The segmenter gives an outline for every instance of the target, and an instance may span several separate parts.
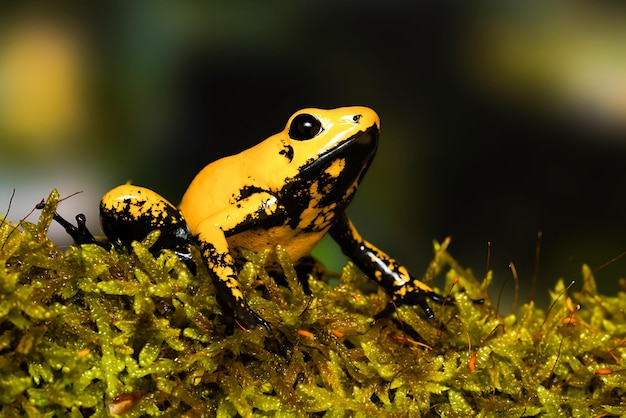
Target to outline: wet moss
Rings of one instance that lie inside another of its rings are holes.
[[[444,276],[443,292],[454,302],[435,308],[436,320],[426,320],[418,307],[402,306],[392,317],[375,321],[371,318],[385,306],[387,299],[382,291],[364,291],[366,280],[350,263],[344,268],[336,287],[323,280],[310,280],[311,295],[304,292],[284,251],[276,248],[288,286],[278,285],[263,268],[267,254],[251,254],[240,275],[250,306],[271,324],[271,334],[264,329],[227,331],[208,275],[196,256],[199,271],[194,275],[172,252],[164,251],[156,258],[147,250],[158,235],[152,234],[125,255],[90,244],[62,251],[46,237],[59,196],[53,191],[37,223],[0,223],[0,416],[106,416],[113,413],[128,416],[330,416],[473,416],[618,416],[626,414],[626,378],[622,363],[626,355],[626,297],[622,292],[614,296],[598,295],[590,269],[582,268],[583,288],[575,293],[559,281],[551,294],[553,303],[549,310],[538,309],[531,303],[522,306],[517,315],[500,316],[489,299],[482,305],[471,301],[485,296],[491,277],[478,281],[469,270],[461,269],[442,246],[436,245],[435,258],[424,277]]]

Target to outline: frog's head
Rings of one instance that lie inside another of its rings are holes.
[[[371,163],[377,148],[380,121],[378,115],[371,109],[364,107],[345,107],[331,110],[307,108],[296,112],[289,120],[284,131],[280,134],[281,146],[280,154],[285,160],[291,174],[286,182],[299,183],[325,179],[322,184],[336,193],[343,193],[358,183]]]
[[[275,136],[279,141],[279,155],[280,163],[275,166],[275,175],[283,174],[283,188],[284,198],[291,196],[298,205],[319,207],[333,203],[343,208],[350,200],[376,153],[380,123],[378,116],[371,108],[354,106],[335,109],[303,109],[291,116],[284,131]]]

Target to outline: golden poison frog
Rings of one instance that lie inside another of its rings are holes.
[[[322,237],[328,232],[361,271],[384,289],[395,305],[409,304],[421,306],[429,318],[435,316],[426,301],[427,297],[439,302],[443,299],[385,253],[363,239],[345,212],[376,152],[380,126],[379,116],[367,107],[345,107],[331,110],[303,109],[291,116],[285,129],[253,147],[238,154],[220,159],[204,167],[191,182],[178,208],[152,190],[128,184],[119,186],[104,195],[100,207],[102,230],[117,249],[129,248],[132,240],[142,240],[151,230],[160,229],[161,234],[152,251],[171,248],[185,261],[190,260],[189,244],[196,244],[216,284],[219,302],[241,326],[251,328],[262,325],[269,329],[268,324],[248,306],[237,279],[237,261],[241,260],[240,247],[258,252],[281,244],[295,263],[307,256]],[[78,229],[56,215],[58,219],[78,243],[97,242],[85,227],[84,217],[78,216]]]

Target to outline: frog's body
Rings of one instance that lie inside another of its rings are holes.
[[[209,242],[228,253],[240,247],[260,251],[281,244],[294,261],[308,255],[349,203],[376,150],[379,127],[378,116],[367,108],[347,108],[334,110],[304,109],[293,116],[287,125],[289,129],[295,118],[308,118],[321,123],[322,130],[311,139],[295,140],[289,137],[288,129],[269,138],[257,145],[236,155],[224,158],[208,165],[193,180],[183,197],[180,208],[191,230],[198,234],[201,242]]]
[[[162,229],[161,247],[173,247],[183,259],[187,256],[186,243],[196,239],[209,270],[214,274],[221,302],[234,313],[236,320],[245,327],[268,326],[246,303],[236,278],[236,261],[239,256],[238,247],[259,251],[281,244],[295,262],[306,256],[326,233],[330,233],[344,251],[365,274],[384,288],[396,305],[404,303],[419,304],[430,318],[434,315],[426,302],[426,297],[439,298],[429,287],[412,277],[407,270],[384,253],[363,239],[344,212],[376,152],[380,122],[375,111],[364,107],[347,107],[332,110],[306,109],[297,112],[289,119],[285,130],[240,153],[211,163],[198,173],[184,195],[178,211],[166,200],[148,189],[131,185],[122,185],[107,193],[101,203],[101,217],[104,231],[110,239],[122,246],[128,246],[132,240],[142,239],[151,229]]]

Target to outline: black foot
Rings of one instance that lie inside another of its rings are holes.
[[[78,214],[75,218],[78,226],[75,226],[69,222],[55,211],[53,219],[62,226],[69,235],[74,239],[75,243],[79,245],[84,244],[95,244],[108,250],[111,248],[111,244],[97,240],[88,229],[86,225],[86,216],[83,214]],[[45,202],[42,202],[36,205],[36,209],[40,210],[44,208]]]
[[[419,305],[423,310],[428,319],[433,319],[435,315],[433,311],[427,303],[427,299],[430,299],[440,305],[449,304],[454,305],[453,301],[445,296],[443,296],[431,291],[428,292],[419,290],[418,292],[407,295],[403,298],[390,302],[385,309],[376,315],[374,319],[379,319],[390,315],[398,307],[402,305]],[[485,298],[471,300],[475,304],[484,304]]]
[[[445,303],[452,303],[448,298],[431,291],[427,292],[420,289],[419,291],[408,294],[403,297],[390,302],[383,311],[374,316],[376,320],[390,315],[398,307],[404,305],[417,305],[421,307],[428,319],[433,319],[435,316],[433,311],[427,303],[428,298],[441,305]]]
[[[271,328],[268,323],[255,312],[247,306],[236,305],[234,315],[235,322],[240,326],[246,329],[250,329],[255,328],[260,325],[266,328],[271,333]]]

